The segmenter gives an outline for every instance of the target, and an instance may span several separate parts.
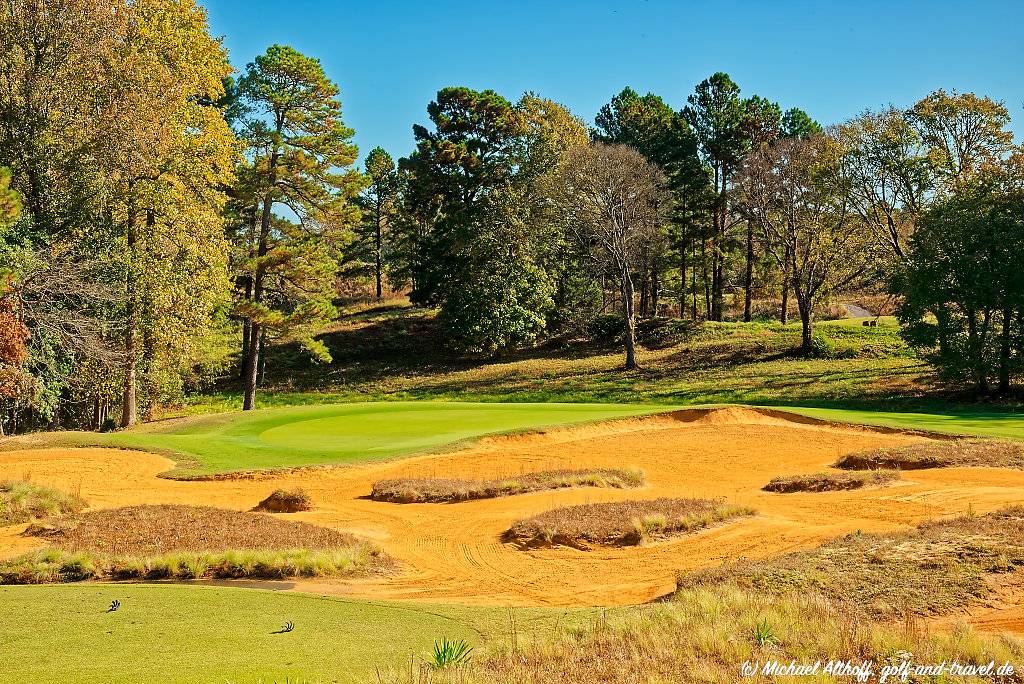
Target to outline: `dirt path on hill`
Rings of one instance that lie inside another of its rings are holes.
[[[393,577],[353,582],[323,580],[292,582],[291,589],[381,599],[402,599],[499,605],[606,606],[645,602],[673,591],[676,573],[740,556],[765,557],[809,546],[852,531],[877,532],[902,529],[926,519],[973,510],[981,514],[1024,499],[1024,472],[989,469],[954,469],[906,472],[904,482],[893,487],[817,494],[768,494],[759,489],[774,476],[819,472],[843,454],[858,450],[919,441],[923,437],[828,425],[738,407],[619,421],[534,434],[488,439],[463,451],[372,465],[299,472],[256,480],[180,482],[155,477],[171,465],[167,459],[150,454],[104,449],[48,449],[0,453],[0,478],[23,478],[79,493],[95,508],[145,503],[188,503],[248,510],[275,488],[304,487],[318,510],[286,516],[371,537],[403,564],[403,572]],[[500,541],[500,535],[515,519],[567,504],[664,496],[720,497],[756,508],[758,515],[671,542],[641,547],[584,552],[566,548],[521,551]],[[540,470],[591,467],[639,467],[645,471],[649,485],[639,490],[574,489],[452,504],[389,504],[365,499],[375,480],[397,477],[493,478]],[[37,545],[37,541],[19,536],[24,526],[0,527],[0,558],[17,554]]]

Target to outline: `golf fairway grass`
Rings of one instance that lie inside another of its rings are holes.
[[[202,682],[229,682],[233,684],[342,683],[373,680],[378,666],[384,673],[427,658],[436,638],[463,639],[475,647],[508,639],[512,623],[522,638],[590,620],[593,610],[517,609],[366,602],[275,591],[204,586],[109,584],[104,585],[0,587],[0,670],[3,682],[32,682],[36,684],[194,684]],[[278,633],[285,622],[294,624],[293,632]],[[115,598],[121,602],[118,611],[107,612]]]

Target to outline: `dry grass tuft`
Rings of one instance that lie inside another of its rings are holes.
[[[904,470],[951,467],[992,467],[1024,470],[1024,447],[1013,441],[960,439],[954,440],[936,441],[855,453],[845,456],[834,465],[838,468],[856,470],[867,470],[885,468]]]
[[[678,586],[683,589],[732,584],[748,590],[778,595],[793,591],[816,591],[877,618],[893,618],[910,613],[919,615],[942,614],[962,607],[988,594],[985,574],[1010,572],[1024,565],[1024,505],[981,516],[969,515],[949,520],[926,523],[907,533],[880,535],[851,534],[810,550],[759,561],[744,560],[679,576]]]
[[[914,674],[912,666],[954,662],[976,665],[1012,663],[1016,674],[990,681],[1021,681],[1017,665],[1024,660],[1024,642],[1011,637],[979,635],[963,624],[934,634],[922,626],[918,616],[955,611],[985,593],[984,574],[1007,572],[1024,565],[1024,507],[1014,507],[987,516],[970,516],[926,524],[909,533],[876,536],[850,535],[814,550],[756,562],[745,561],[680,577],[678,591],[669,602],[624,611],[609,620],[603,612],[590,627],[565,629],[547,639],[522,646],[496,647],[459,671],[395,670],[379,681],[400,684],[428,681],[438,684],[568,684],[578,682],[633,684],[640,682],[746,682],[766,684],[790,678],[763,674],[743,675],[739,667],[745,662],[811,663],[831,660],[872,661],[875,682],[884,666],[890,669],[890,681],[901,678],[897,671],[905,661],[911,667],[908,681],[933,681],[934,677]],[[979,681],[975,676],[944,674],[940,681],[958,684]],[[853,681],[854,677],[818,675],[807,681]]]
[[[93,511],[31,527],[25,534],[43,538],[58,548],[70,551],[89,551],[121,555],[143,555],[182,551],[219,551],[231,549],[266,550],[338,548],[356,543],[356,538],[349,534],[301,522],[281,520],[267,515],[209,507],[178,505],[141,505],[121,508]]]
[[[313,510],[312,500],[302,488],[291,491],[280,489],[276,490],[251,510],[255,512],[289,513]]]
[[[514,523],[504,536],[505,541],[515,542],[523,548],[560,545],[586,550],[594,546],[632,546],[654,539],[661,539],[697,531],[736,517],[754,514],[751,508],[726,505],[721,500],[674,498],[652,499],[578,505],[558,508]]]
[[[28,482],[17,480],[0,481],[0,526],[17,524],[69,513],[77,513],[86,507],[86,502],[78,496]]]
[[[299,576],[347,575],[387,570],[392,562],[374,546],[345,533],[300,522],[284,521],[268,515],[204,507],[173,505],[148,505],[89,512],[30,527],[25,534],[46,539],[53,547],[0,563],[0,583],[35,583],[97,579],[118,579],[281,578]]]
[[[898,667],[905,658],[916,664],[952,662],[979,664],[1011,662],[1015,667],[1024,657],[1024,644],[1009,637],[982,636],[964,626],[947,633],[931,634],[913,622],[878,624],[851,614],[817,594],[791,593],[784,596],[767,596],[730,587],[681,591],[673,600],[607,617],[599,615],[589,627],[563,629],[551,637],[523,645],[494,647],[464,668],[432,672],[426,662],[418,673],[406,664],[377,679],[388,684],[575,684],[582,682],[625,684],[683,682],[695,684],[800,682],[857,682],[854,676],[784,677],[758,674],[744,676],[740,668],[745,661],[764,663],[769,660],[798,663],[834,660],[873,661],[876,682],[883,665]],[[940,680],[950,684],[980,681],[977,677],[945,676]],[[914,677],[908,681],[930,681],[934,679]],[[891,675],[887,681],[903,681]],[[1020,681],[1011,677],[1000,681]]]
[[[764,491],[779,493],[812,492],[821,492],[857,489],[869,486],[883,486],[891,483],[900,477],[898,472],[893,470],[873,470],[842,473],[828,472],[813,474],[775,477],[763,487]]]
[[[577,487],[631,488],[641,486],[644,482],[643,472],[636,469],[595,469],[591,470],[558,470],[529,473],[511,478],[478,481],[454,479],[394,479],[375,482],[370,496],[373,500],[397,503],[442,503],[499,497],[553,489]]]

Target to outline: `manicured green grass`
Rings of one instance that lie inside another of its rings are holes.
[[[196,586],[131,584],[28,587],[0,587],[0,650],[4,682],[99,684],[192,684],[203,681],[248,684],[295,681],[343,683],[374,680],[375,666],[386,670],[426,655],[438,638],[466,639],[473,646],[506,641],[510,632],[510,611],[504,608],[375,603],[260,590]],[[521,637],[550,634],[557,625],[586,624],[593,612],[518,608],[511,614]],[[273,635],[287,620],[295,624],[292,632]],[[114,599],[121,601],[120,610],[106,612]]]
[[[105,433],[66,432],[41,434],[7,442],[7,449],[37,445],[124,447],[163,453],[178,461],[175,476],[191,476],[240,470],[277,468],[322,464],[352,464],[380,460],[444,447],[489,434],[530,430],[559,425],[602,420],[656,412],[666,407],[631,405],[423,402],[381,402],[299,406],[242,413],[237,412],[147,424],[125,432]]]
[[[822,408],[786,407],[790,411],[819,419],[944,433],[1016,439],[1024,439],[1024,414],[982,410],[970,408],[950,409],[934,413],[869,411]]]

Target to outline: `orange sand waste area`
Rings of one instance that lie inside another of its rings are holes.
[[[362,466],[296,471],[257,479],[187,482],[157,478],[173,465],[168,459],[147,453],[102,449],[44,449],[0,453],[0,478],[24,479],[78,493],[94,508],[140,504],[183,503],[249,510],[274,490],[302,487],[313,500],[315,510],[285,516],[371,538],[401,564],[401,571],[389,577],[353,581],[320,579],[277,585],[303,591],[371,598],[520,606],[606,606],[642,603],[673,591],[676,573],[740,557],[766,557],[813,545],[845,533],[898,531],[927,519],[967,512],[985,513],[1024,499],[1024,472],[983,468],[910,471],[895,486],[823,493],[771,494],[760,490],[774,476],[820,472],[840,456],[855,451],[922,441],[922,436],[818,423],[771,412],[729,408],[706,411],[694,410],[525,435],[491,438],[459,451]],[[647,546],[581,551],[565,547],[523,551],[500,540],[512,521],[562,505],[656,497],[721,497],[728,503],[753,507],[757,514],[688,536]],[[395,504],[368,500],[372,483],[380,479],[414,477],[498,478],[537,470],[641,467],[649,483],[641,489],[570,489],[448,504]],[[25,525],[0,528],[0,557],[12,556],[41,545],[40,540],[19,536]]]

